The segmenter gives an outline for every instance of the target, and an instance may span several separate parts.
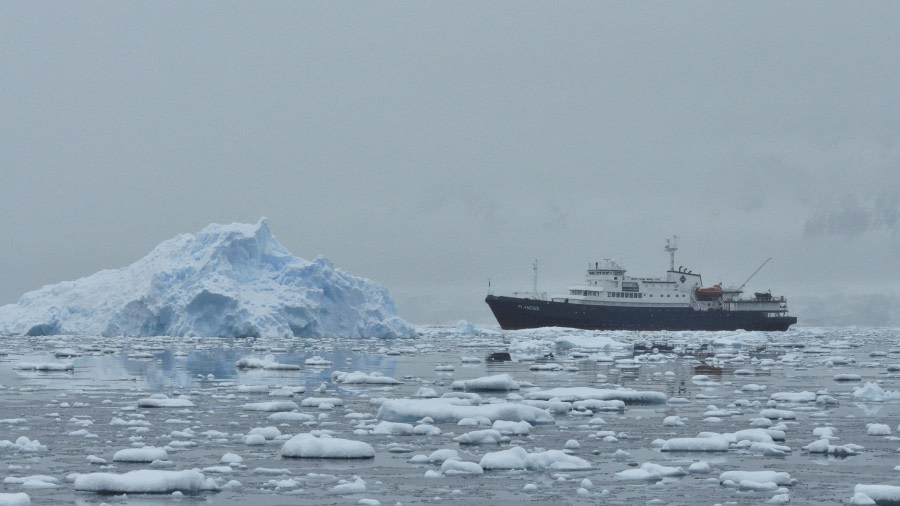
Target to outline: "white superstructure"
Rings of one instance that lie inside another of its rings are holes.
[[[681,266],[675,268],[674,254],[677,249],[677,235],[667,241],[665,250],[670,254],[670,265],[665,277],[634,277],[626,275],[626,270],[613,260],[606,259],[589,263],[584,282],[570,286],[568,293],[551,296],[551,301],[556,302],[617,306],[673,308],[680,307],[703,311],[763,311],[782,314],[788,310],[784,298],[776,298],[766,293],[757,293],[754,298],[740,298],[741,288],[723,288],[719,285],[704,289],[701,275]]]

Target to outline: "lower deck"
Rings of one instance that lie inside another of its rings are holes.
[[[784,331],[797,322],[796,317],[786,316],[779,312],[756,311],[697,311],[688,306],[675,307],[579,304],[555,301],[488,295],[486,300],[502,329],[510,330],[554,326],[597,330],[740,330]]]

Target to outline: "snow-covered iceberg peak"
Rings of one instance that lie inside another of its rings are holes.
[[[158,335],[244,337],[264,336],[411,337],[416,333],[398,316],[394,302],[385,288],[376,282],[348,274],[323,257],[310,261],[294,256],[280,244],[270,230],[267,218],[262,218],[255,224],[211,224],[196,234],[181,234],[156,246],[148,255],[127,267],[102,271],[81,279],[47,286],[22,296],[18,303],[0,307],[0,333],[34,335],[67,334],[141,336]]]

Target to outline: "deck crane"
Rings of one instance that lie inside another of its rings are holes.
[[[746,285],[771,259],[772,261],[772,257],[770,257],[764,261],[745,281],[737,290],[738,291],[742,291],[743,289]]]

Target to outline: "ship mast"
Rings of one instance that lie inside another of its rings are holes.
[[[533,263],[533,294],[535,299],[537,299],[538,294],[537,287],[538,267],[538,263],[537,258]]]
[[[674,271],[674,260],[675,252],[678,248],[677,247],[677,235],[673,235],[671,239],[666,239],[666,244],[665,249],[670,255],[670,264],[669,271]]]

